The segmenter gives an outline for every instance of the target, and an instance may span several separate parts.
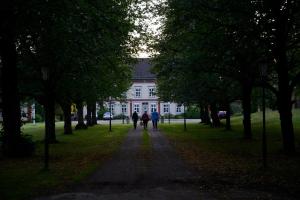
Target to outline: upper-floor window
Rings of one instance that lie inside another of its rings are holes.
[[[155,88],[153,87],[149,87],[149,97],[155,97]]]
[[[135,96],[136,98],[140,98],[141,96],[141,87],[135,87]]]
[[[164,104],[163,109],[164,113],[169,113],[169,104]]]

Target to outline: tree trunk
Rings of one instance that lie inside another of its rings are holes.
[[[20,128],[21,124],[20,117],[20,101],[18,91],[17,66],[16,59],[15,32],[15,19],[13,7],[13,3],[6,3],[1,4],[0,13],[0,52],[2,68],[1,84],[2,86],[2,103],[3,125],[4,133],[6,137],[3,145],[4,149],[4,153],[9,156],[17,156],[18,152],[18,143],[20,136]]]
[[[71,112],[71,103],[65,103],[67,104],[63,104],[62,107],[64,115],[64,134],[72,134],[72,127]]]
[[[242,99],[243,117],[244,134],[244,138],[247,139],[252,139],[251,119],[251,98],[252,88],[251,84],[247,83],[243,83],[242,94]]]
[[[220,120],[217,113],[217,109],[215,104],[213,104],[215,103],[211,104],[211,116],[213,123],[212,121],[212,126],[215,127],[220,127]]]
[[[204,114],[205,115],[204,107],[201,105],[199,105],[200,112],[199,115],[200,113],[200,118],[201,122],[199,123],[206,123],[205,118]]]
[[[293,154],[295,151],[295,147],[294,130],[292,118],[292,90],[289,85],[288,68],[287,64],[286,57],[283,55],[279,61],[278,65],[278,90],[278,106],[280,117],[281,125],[281,129],[283,140],[283,148],[285,153],[288,154]]]
[[[209,110],[207,105],[205,106],[204,107],[204,117],[203,117],[204,119],[204,123],[207,125],[211,125],[211,123],[209,115]]]
[[[231,114],[230,103],[226,103],[226,130],[231,130]]]
[[[76,130],[81,129],[87,129],[87,125],[84,122],[83,111],[83,107],[82,102],[78,102],[76,105],[77,109],[77,113],[78,123],[75,128]]]
[[[55,131],[55,102],[53,98],[49,95],[46,100],[45,107],[45,123],[46,135],[48,135],[48,139],[49,143],[57,143]]]
[[[92,126],[93,125],[92,120],[92,116],[91,118],[92,112],[92,105],[91,104],[87,104],[87,118],[86,116],[87,124],[88,126]]]
[[[292,118],[292,114],[291,109],[284,105],[280,105],[279,108],[280,119],[281,125],[281,129],[283,140],[283,148],[285,153],[288,154],[293,154],[295,151],[295,147],[294,130]]]
[[[289,72],[292,68],[288,60],[288,45],[291,38],[290,33],[292,23],[290,19],[296,16],[292,11],[293,8],[292,1],[287,1],[287,8],[282,10],[282,6],[280,1],[272,3],[270,9],[273,15],[272,18],[276,20],[274,20],[274,36],[274,47],[273,51],[276,62],[277,60],[276,69],[278,77],[278,108],[280,116],[282,137],[283,137],[283,149],[286,154],[293,154],[295,151],[295,147],[294,130],[292,118],[292,107],[291,96],[294,88],[291,88],[290,81]]]
[[[91,111],[92,116],[92,120],[91,118],[92,121],[92,124],[95,125],[97,124],[96,107],[96,103],[94,103],[91,105],[92,111],[91,109],[92,113]]]

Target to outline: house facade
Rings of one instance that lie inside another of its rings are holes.
[[[126,93],[126,100],[122,102],[116,101],[106,102],[105,104],[108,109],[111,107],[111,111],[114,116],[123,114],[130,117],[132,116],[133,112],[137,112],[140,117],[146,110],[149,114],[156,110],[161,116],[169,115],[170,114],[174,115],[178,115],[183,113],[183,106],[179,104],[171,102],[166,102],[160,101],[159,97],[156,94],[156,78],[155,74],[151,73],[152,66],[149,58],[139,58],[137,63],[133,66],[132,85]]]

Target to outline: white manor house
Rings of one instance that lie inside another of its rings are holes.
[[[166,102],[160,101],[159,97],[156,94],[156,77],[151,71],[152,66],[149,58],[139,58],[137,63],[133,67],[132,85],[126,93],[126,101],[122,102],[111,100],[111,109],[114,116],[123,114],[127,116],[131,117],[133,112],[136,111],[140,117],[146,110],[149,114],[155,110],[162,116],[171,114],[174,115],[178,115],[183,113],[183,106],[179,104],[171,102]],[[105,102],[105,106],[109,109],[109,102]]]

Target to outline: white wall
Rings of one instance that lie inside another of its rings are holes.
[[[149,97],[149,88],[153,87],[156,88],[156,86],[154,82],[148,82],[146,83],[133,83],[133,84],[127,92],[126,95],[127,93],[127,99],[157,99],[156,95],[155,97]],[[141,89],[141,97],[137,98],[135,96],[135,89],[136,87],[140,87]]]
[[[158,105],[160,108],[160,113],[162,116],[166,115],[166,117],[169,113],[164,113],[164,104],[169,104],[170,108],[169,109],[170,114],[175,115],[182,114],[184,110],[183,111],[183,106],[181,106],[181,112],[176,112],[177,104],[178,103],[160,102],[157,96],[151,97],[149,95],[149,88],[155,88],[156,91],[156,86],[155,82],[140,82],[142,83],[135,82],[126,93],[127,97],[127,102],[111,101],[114,106],[114,110],[113,115],[118,115],[122,114],[122,104],[126,104],[127,108],[127,111],[125,115],[129,116],[131,115],[129,114],[134,112],[134,106],[135,104],[139,104],[140,110],[139,115],[142,115],[144,111],[143,110],[143,103],[148,103],[148,112],[150,115],[151,109],[151,103],[156,104],[156,110],[159,111]],[[135,97],[135,88],[140,86],[141,90],[141,96],[139,97]],[[104,106],[108,108],[109,108],[109,102],[104,102]],[[84,107],[84,117],[86,114],[86,107]],[[130,103],[132,104],[131,111],[130,113]]]

